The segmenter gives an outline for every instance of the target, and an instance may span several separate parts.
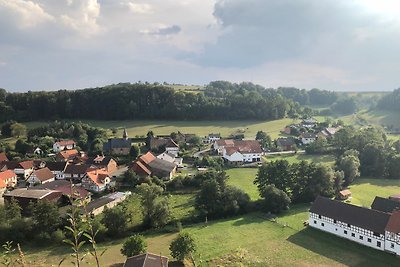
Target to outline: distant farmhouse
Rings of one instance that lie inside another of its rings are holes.
[[[177,156],[179,152],[179,146],[172,138],[168,137],[167,138],[161,137],[156,137],[152,136],[150,137],[149,146],[150,150],[155,151],[164,151],[175,156]]]
[[[236,164],[246,163],[257,162],[261,161],[262,154],[263,152],[259,141],[255,140],[241,140],[223,139],[215,141],[213,147],[216,152],[220,155],[222,155],[225,160],[231,163]]]
[[[124,129],[123,136],[122,138],[112,138],[108,139],[108,142],[103,144],[103,152],[107,154],[114,155],[125,155],[123,156],[129,155],[132,145],[132,141],[129,137],[128,139],[128,134],[126,129]]]
[[[348,204],[338,201],[323,197],[318,197],[311,206],[309,216],[309,226],[338,236],[378,250],[386,251],[400,256],[400,202],[384,198],[376,197],[372,205],[371,209]]]
[[[283,151],[293,151],[296,147],[296,142],[294,138],[290,137],[286,138],[280,138],[276,139],[276,146],[280,148]]]
[[[221,137],[220,133],[210,133],[209,135],[205,137],[204,142],[205,143],[214,143],[216,141],[221,139]]]
[[[147,152],[147,153],[141,156],[131,164],[130,169],[140,176],[155,176],[161,178],[165,180],[169,180],[175,175],[177,166],[175,163],[155,157],[151,152]]]

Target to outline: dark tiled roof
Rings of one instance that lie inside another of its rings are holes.
[[[391,213],[396,210],[400,210],[400,202],[389,199],[376,196],[371,206],[371,210],[372,209],[384,212]]]
[[[60,187],[67,186],[71,186],[71,182],[70,181],[62,180],[57,180],[43,184],[37,185],[33,187],[28,188],[28,190],[35,189],[41,189],[56,190]]]
[[[156,158],[148,164],[150,167],[152,171],[156,170],[170,173],[171,172],[175,169],[176,165],[170,162]]]
[[[278,146],[290,146],[295,145],[295,140],[292,138],[278,138],[277,141],[276,140]]]
[[[323,197],[317,197],[310,209],[310,213],[311,212],[334,219],[365,229],[372,231],[377,233],[384,234],[385,228],[390,218],[390,214],[370,209],[348,204],[338,201]]]
[[[100,162],[94,159],[96,159],[101,158],[99,157],[91,157],[87,159],[86,164],[95,165],[108,165],[113,158],[109,156],[104,156]]]
[[[161,147],[166,145],[168,143],[169,139],[165,138],[155,137],[151,137],[150,140],[150,148],[153,149],[157,149],[161,148]]]
[[[65,171],[65,173],[70,174],[85,174],[91,166],[84,164],[81,165],[68,165]]]
[[[302,138],[316,138],[317,137],[316,134],[307,132],[303,133],[301,135]]]
[[[86,198],[86,197],[89,193],[88,191],[83,188],[79,186],[73,185],[70,181],[62,180],[57,180],[55,181],[54,181],[28,188],[28,190],[32,190],[43,189],[58,191],[67,196],[71,196],[75,198],[78,194],[80,198]],[[71,195],[74,194],[73,196]]]
[[[130,148],[132,144],[131,139],[117,138],[111,138],[113,139],[108,139],[108,142],[103,145],[103,150],[106,151],[110,151],[111,149],[126,148]]]
[[[131,257],[127,258],[127,259],[124,264],[123,267],[168,267],[168,258],[164,256],[154,254],[150,253],[146,253],[144,254],[138,255]]]
[[[65,162],[46,162],[46,167],[48,168],[52,171],[64,171],[66,167],[66,165],[69,163]]]

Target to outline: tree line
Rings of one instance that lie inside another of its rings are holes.
[[[158,84],[138,83],[134,84],[126,83],[79,90],[68,90],[29,92],[25,93],[12,93],[0,89],[0,121],[10,120],[23,121],[66,119],[101,119],[112,120],[121,119],[137,120],[141,119],[180,120],[213,120],[222,119],[227,120],[250,119],[264,120],[269,119],[279,119],[291,113],[302,112],[299,104],[281,95],[276,90],[268,89],[249,83],[243,83],[239,85],[231,84],[238,89],[233,90],[227,89],[217,83],[211,83],[204,92],[196,93],[178,91],[166,86]],[[225,92],[220,95],[212,94],[212,90],[218,90]]]

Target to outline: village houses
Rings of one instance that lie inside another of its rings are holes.
[[[106,170],[100,169],[95,169],[86,172],[82,179],[82,185],[86,190],[97,193],[102,192],[107,189],[111,181],[111,178],[109,174]]]

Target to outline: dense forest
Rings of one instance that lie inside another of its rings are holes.
[[[275,119],[302,114],[303,110],[300,105],[311,103],[316,104],[333,103],[336,99],[336,93],[315,89],[308,91],[296,89],[269,89],[250,83],[243,83],[237,84],[224,81],[215,81],[207,85],[203,91],[199,93],[176,91],[172,88],[160,84],[138,83],[134,84],[124,83],[102,87],[77,90],[71,90],[45,91],[21,93],[10,93],[0,88],[0,121],[10,120],[25,121],[62,119],[87,119],[126,120],[153,119],[170,120],[238,120],[247,119],[260,120]],[[293,96],[297,91],[305,95],[305,101]]]
[[[382,97],[378,102],[377,106],[379,109],[386,110],[392,110],[399,111],[400,109],[400,88]]]

